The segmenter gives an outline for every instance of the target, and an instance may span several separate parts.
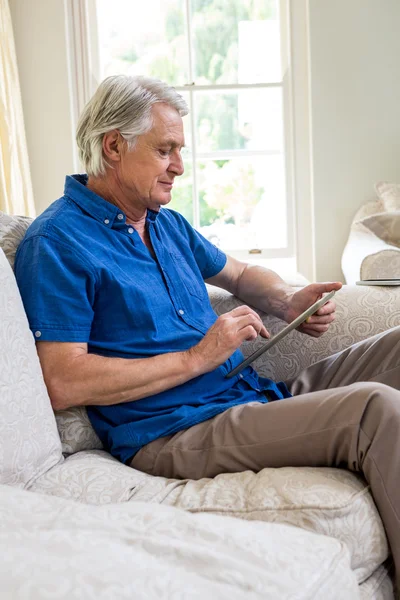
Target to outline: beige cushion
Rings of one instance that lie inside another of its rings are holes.
[[[196,513],[213,513],[253,521],[284,523],[336,538],[346,544],[350,552],[352,567],[359,582],[364,581],[385,561],[389,553],[383,526],[365,481],[346,470],[330,468],[298,468],[264,469],[258,473],[248,472],[220,475],[211,480],[206,478],[196,481],[166,479],[145,474],[122,464],[103,451],[91,451],[75,454],[36,481],[31,487],[32,491],[74,499],[80,502],[95,504],[140,502],[162,503]]]
[[[352,222],[349,237],[342,255],[342,268],[347,284],[353,284],[362,279],[381,279],[400,278],[400,272],[400,185],[384,182],[376,183],[375,189],[379,199],[364,204],[357,212]]]
[[[388,212],[396,211],[400,211],[400,184],[393,183],[382,181],[384,182],[378,182],[375,186],[375,190],[379,199],[383,202],[384,210]]]
[[[359,222],[366,227],[382,240],[387,243],[400,248],[400,210],[395,211],[379,213],[366,217]]]
[[[0,249],[0,424],[0,483],[17,486],[27,486],[62,459],[61,446],[51,405],[43,379],[33,337],[30,331],[16,282],[11,268],[2,250]]]
[[[62,444],[62,450],[65,455],[71,454],[85,450],[96,449],[102,449],[103,445],[94,430],[91,424],[85,407],[73,407],[55,413],[58,430]]]
[[[14,267],[15,253],[27,230],[33,219],[22,216],[10,216],[0,211],[0,247],[4,252],[12,268]]]
[[[365,280],[372,280],[400,278],[400,249],[392,249],[387,248],[376,253],[366,255],[362,262],[360,269],[360,279]]]
[[[359,597],[357,581],[350,567],[349,554],[345,544],[333,539],[283,525],[242,522],[236,519],[223,518],[208,514],[193,515],[168,507],[145,503],[133,503],[95,507],[0,486],[0,521],[1,525],[0,548],[0,574],[1,588],[9,598],[43,598],[99,600],[105,599],[126,600],[214,599],[223,600],[275,600],[279,598],[342,600],[353,600]]]

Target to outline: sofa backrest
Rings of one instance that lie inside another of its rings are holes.
[[[33,337],[29,328],[22,302],[12,269],[3,251],[0,248],[0,483],[14,486],[27,487],[38,477],[62,460],[61,444],[54,415],[43,379]]]
[[[56,413],[56,421],[61,442],[63,454],[72,454],[83,450],[102,449],[103,445],[94,430],[89,420],[85,407],[74,407]],[[15,256],[17,249],[33,219],[22,216],[12,216],[0,211],[0,253],[2,249],[11,267],[14,267]]]

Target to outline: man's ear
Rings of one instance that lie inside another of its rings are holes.
[[[124,141],[118,130],[113,130],[108,132],[103,136],[102,147],[105,157],[109,160],[113,162],[119,162],[121,159],[121,154],[123,149],[123,145]]]

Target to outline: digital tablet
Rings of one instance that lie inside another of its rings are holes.
[[[380,286],[395,286],[400,285],[400,279],[370,279],[368,280],[361,280],[356,282],[356,285],[361,285]]]
[[[285,327],[276,335],[271,339],[268,340],[262,347],[257,350],[226,375],[226,378],[230,378],[236,375],[266,351],[271,348],[293,330],[300,326],[306,319],[315,313],[334,296],[335,291],[331,291],[312,305],[292,322]]]

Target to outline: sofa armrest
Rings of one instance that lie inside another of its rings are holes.
[[[294,376],[308,366],[349,346],[366,338],[396,326],[400,323],[400,287],[358,286],[345,286],[336,295],[337,315],[328,332],[316,339],[296,331],[291,332],[280,342],[256,360],[253,365],[260,375],[278,380],[286,380]],[[214,309],[218,315],[233,309],[243,303],[237,298],[225,291],[208,285],[210,299]],[[257,310],[268,330],[273,336],[285,325],[283,321]],[[241,349],[246,356],[260,347],[264,343],[260,337],[256,340],[244,343]]]
[[[344,249],[342,257],[342,270],[347,284],[354,284],[361,279],[386,279],[398,277],[400,270],[400,248],[399,248],[388,243],[360,224],[357,224],[351,232],[347,243]]]

